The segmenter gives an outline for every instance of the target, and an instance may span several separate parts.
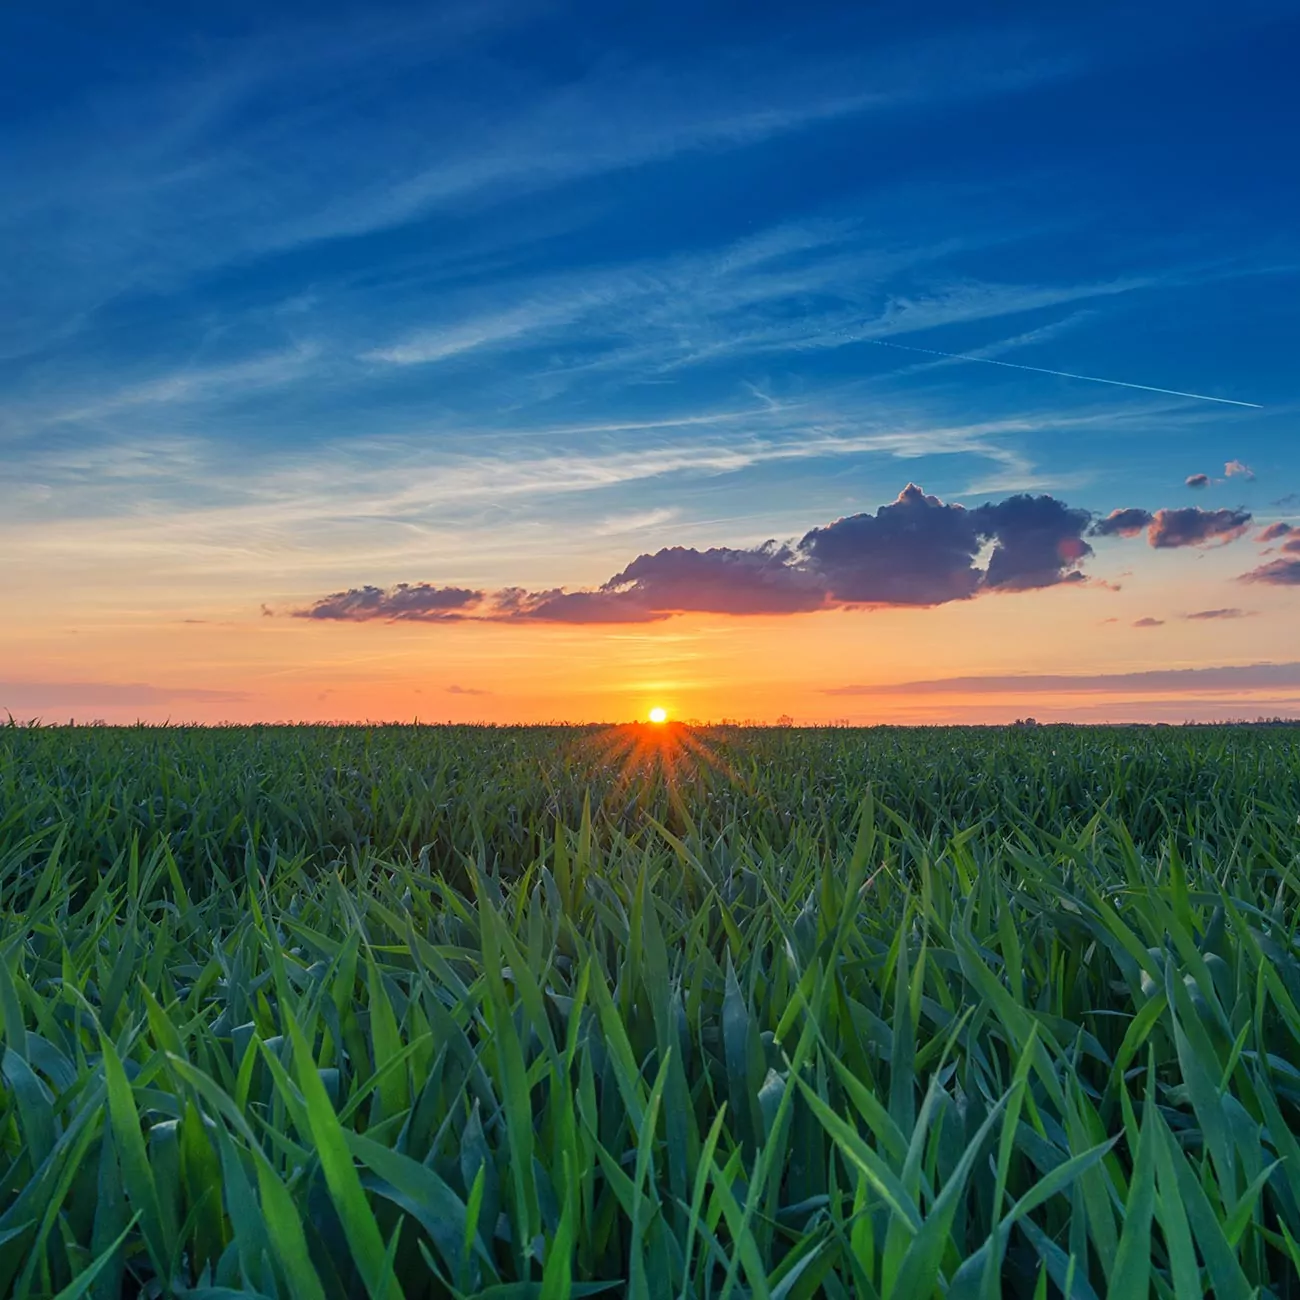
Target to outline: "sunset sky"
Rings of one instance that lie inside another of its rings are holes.
[[[1109,5],[613,4],[101,5],[49,2],[0,9],[0,705],[21,719],[618,721],[664,706],[673,718],[878,722],[1214,719],[1300,713],[1300,176],[1295,3]]]

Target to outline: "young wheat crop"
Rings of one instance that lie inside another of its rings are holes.
[[[0,730],[0,1293],[22,1296],[515,1297],[996,1297],[1300,1297],[1300,967],[1295,906],[1300,880],[1300,729],[740,730],[692,737],[570,729],[6,729]]]

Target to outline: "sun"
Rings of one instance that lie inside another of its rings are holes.
[[[649,712],[648,716],[651,723],[658,724],[662,724],[666,722],[667,718],[667,712],[662,706],[655,706]]]

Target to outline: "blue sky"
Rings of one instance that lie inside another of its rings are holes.
[[[151,621],[258,619],[340,590],[410,581],[488,589],[594,586],[660,546],[751,547],[891,502],[907,482],[967,507],[1028,491],[1103,515],[1118,507],[1248,510],[1259,525],[1298,519],[1296,352],[1300,182],[1289,156],[1300,127],[1294,67],[1300,24],[1293,5],[885,6],[831,5],[93,6],[10,6],[0,17],[0,394],[0,542],[28,558],[6,595],[27,625],[5,653],[34,665],[74,623],[82,636],[143,636]],[[1268,559],[1245,537],[1230,560],[1208,554],[1207,606],[1245,600],[1228,582]],[[1156,562],[1150,548],[1098,542],[1090,573],[1103,582]],[[1298,592],[1255,585],[1260,627],[1284,646]],[[904,350],[897,344],[1202,395],[1187,398]],[[1181,642],[1188,665],[1250,658],[1242,644]],[[199,656],[186,671],[207,681],[223,664]],[[1161,580],[1151,569],[1146,604],[1160,617]],[[1145,667],[1130,648],[1116,670]]]

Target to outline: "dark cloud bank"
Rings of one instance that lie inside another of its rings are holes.
[[[366,586],[333,593],[294,613],[299,618],[334,621],[446,622],[464,620],[601,624],[650,622],[689,612],[737,615],[792,614],[839,608],[928,607],[990,594],[1035,590],[1086,581],[1081,565],[1094,552],[1087,537],[1131,538],[1145,531],[1149,545],[1160,549],[1229,542],[1240,536],[1252,522],[1249,512],[1234,510],[1166,509],[1154,513],[1134,508],[1119,510],[1100,520],[1049,495],[1018,495],[969,509],[944,502],[910,483],[893,503],[812,529],[795,543],[768,542],[755,548],[669,548],[640,556],[598,588],[578,591],[510,588],[494,592],[417,583],[385,588]]]

